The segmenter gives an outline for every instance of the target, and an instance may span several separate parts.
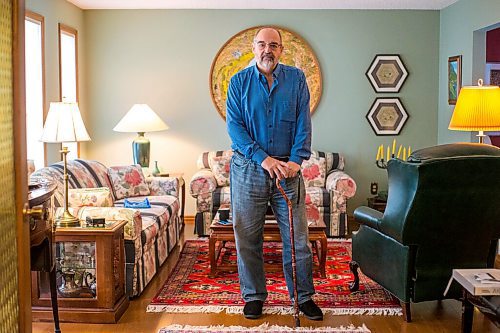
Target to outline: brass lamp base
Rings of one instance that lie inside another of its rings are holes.
[[[68,210],[63,211],[63,215],[55,219],[56,226],[59,227],[78,227],[80,226],[80,222],[78,218],[73,216]]]
[[[67,162],[67,157],[68,151],[67,147],[63,147],[61,152],[63,156],[64,174],[63,172],[64,180],[64,210],[63,215],[55,219],[55,223],[56,227],[80,227],[80,222],[78,218],[73,216],[68,210],[68,185]]]

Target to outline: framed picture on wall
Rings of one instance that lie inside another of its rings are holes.
[[[462,55],[450,57],[448,59],[448,105],[455,105],[457,101],[458,95],[461,88],[462,82],[461,71]]]
[[[376,55],[365,74],[366,75],[376,93],[398,93],[408,76],[408,72],[399,55],[395,54],[380,54]]]
[[[367,119],[370,125],[377,136],[390,135],[399,135],[409,116],[400,99],[398,98],[376,98],[369,111],[366,116]]]
[[[220,116],[225,120],[226,114],[226,101],[227,91],[231,77],[240,70],[255,65],[255,60],[252,51],[253,38],[261,26],[256,26],[239,32],[228,40],[220,49],[213,61],[210,71],[209,83],[212,100]],[[282,27],[275,27],[280,31],[284,48],[280,60],[281,63],[298,67],[304,72],[310,93],[310,111],[312,115],[320,101],[322,91],[322,79],[320,66],[315,54],[309,44],[296,33]]]
[[[489,85],[500,86],[500,63],[488,63],[486,64],[485,77],[484,75],[485,80],[484,80],[486,85]]]

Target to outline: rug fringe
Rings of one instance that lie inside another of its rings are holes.
[[[184,306],[180,307],[176,305],[148,305],[146,312],[156,312],[179,313],[220,313],[226,310],[227,312],[228,306]],[[242,313],[242,309],[240,312]]]
[[[345,242],[352,243],[352,239],[350,238],[328,238],[328,242],[334,242],[332,243],[339,242]]]
[[[182,325],[174,324],[163,328],[157,333],[187,332],[229,332],[233,331],[244,332],[277,332],[284,331],[307,332],[319,332],[342,333],[370,333],[371,331],[364,325],[356,327],[352,324],[347,326],[333,327],[302,327],[294,328],[286,326],[273,325],[269,325],[269,323],[265,323],[255,327],[233,326],[214,325],[210,326],[200,326]]]
[[[402,316],[402,308],[344,308],[326,309],[322,308],[325,313],[329,313],[335,315],[372,315],[393,316]]]
[[[226,314],[243,314],[243,307],[239,306],[187,306],[165,305],[149,305],[146,311],[149,312],[185,313],[220,313],[225,311]],[[323,312],[334,315],[372,315],[395,316],[402,316],[402,308],[322,308]],[[293,315],[293,307],[266,307],[262,310],[264,314],[277,315]]]
[[[350,238],[328,238],[327,241],[330,242],[345,242],[352,243],[352,239]],[[195,240],[208,241],[209,239],[209,237],[200,236]]]

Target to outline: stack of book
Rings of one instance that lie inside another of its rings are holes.
[[[500,295],[500,269],[488,268],[490,269],[453,269],[452,276],[444,293],[445,296],[453,280],[455,280],[472,295],[483,296]]]

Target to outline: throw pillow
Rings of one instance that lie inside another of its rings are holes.
[[[150,190],[146,182],[140,165],[132,165],[128,166],[113,166],[108,169],[108,174],[110,178],[115,196],[117,200],[130,197],[141,196],[145,196],[150,194]]]
[[[86,188],[68,189],[68,203],[69,207],[81,207],[85,206],[102,207],[113,207],[113,201],[110,189],[107,187],[102,187],[98,188]]]
[[[231,156],[211,156],[210,164],[218,185],[219,187],[230,186],[230,166]]]
[[[323,157],[310,156],[309,160],[304,160],[301,166],[304,182],[306,187],[325,187],[326,177],[326,159]]]

